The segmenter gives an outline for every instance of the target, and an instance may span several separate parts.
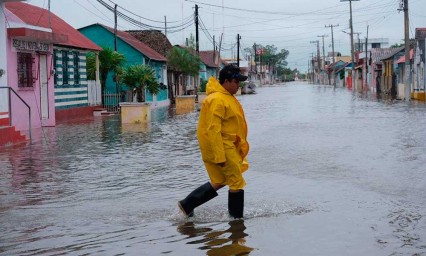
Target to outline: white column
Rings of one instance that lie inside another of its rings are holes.
[[[2,72],[2,75],[0,77],[0,87],[3,87],[8,86],[7,81],[7,52],[6,48],[7,42],[6,19],[5,18],[5,3],[1,0],[0,1],[0,72]],[[8,90],[6,89],[0,89],[0,112],[8,112]]]

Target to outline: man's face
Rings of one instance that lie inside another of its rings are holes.
[[[239,80],[237,79],[230,79],[227,87],[225,87],[228,91],[230,93],[233,95],[236,94],[239,88]]]

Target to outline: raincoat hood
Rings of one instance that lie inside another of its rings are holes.
[[[226,94],[231,95],[219,82],[216,78],[212,77],[210,77],[206,86],[206,95],[209,95],[213,93],[218,92]]]

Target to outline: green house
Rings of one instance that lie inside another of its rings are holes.
[[[200,68],[200,79],[203,80],[208,80],[211,76],[216,77],[217,77],[218,71],[220,67],[221,62],[219,58],[219,52],[217,51],[200,51],[200,57],[202,62]]]
[[[117,51],[125,56],[126,61],[125,65],[142,64],[149,65],[155,72],[158,83],[165,85],[167,84],[167,59],[163,56],[127,32],[117,30],[116,39]],[[115,38],[114,29],[104,25],[97,23],[78,29],[78,30],[88,38],[99,46],[114,49],[115,45]],[[153,107],[160,106],[167,106],[171,103],[169,102],[167,89],[165,86],[161,86],[161,90],[157,95],[153,95],[146,91],[145,92],[145,101],[151,103]],[[109,74],[106,83],[106,93],[118,93],[116,84],[113,80],[113,75]]]

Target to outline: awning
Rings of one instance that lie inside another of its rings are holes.
[[[50,32],[38,30],[23,27],[21,28],[9,28],[8,27],[7,32],[10,38],[11,37],[21,39],[37,41],[49,43],[63,43],[68,41],[68,36],[66,35]]]

